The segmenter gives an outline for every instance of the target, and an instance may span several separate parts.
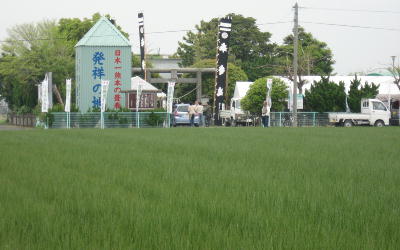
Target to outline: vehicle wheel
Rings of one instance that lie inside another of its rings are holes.
[[[352,127],[353,126],[353,122],[350,120],[345,120],[343,124],[344,127]]]
[[[376,127],[384,127],[385,125],[383,121],[381,120],[377,120],[374,125]]]

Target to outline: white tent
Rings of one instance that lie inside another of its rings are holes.
[[[239,100],[243,98],[246,94],[250,87],[253,83],[254,82],[236,82],[235,88],[234,90],[234,94],[232,98],[232,99],[237,100]]]
[[[145,91],[158,91],[158,89],[149,83],[138,76],[136,76],[131,78],[131,90],[137,90],[137,86],[140,84],[142,86],[142,90]]]

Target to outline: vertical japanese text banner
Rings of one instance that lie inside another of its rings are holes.
[[[219,112],[223,109],[225,97],[227,77],[227,69],[228,55],[231,26],[232,21],[231,17],[228,17],[220,19],[219,30],[217,48],[218,49],[217,58],[217,64],[215,85],[214,100],[214,120],[216,125],[221,125],[221,120],[219,116]]]
[[[67,79],[66,82],[66,95],[65,108],[65,112],[70,112],[71,100],[71,79]]]
[[[109,81],[105,80],[102,80],[101,85],[101,112],[105,112],[106,108],[106,106],[107,94],[109,85]]]
[[[144,21],[144,17],[143,13],[138,13],[139,31],[140,50],[141,60],[141,65],[142,75],[145,80],[146,80],[145,72],[146,68],[145,55],[145,40]]]
[[[272,102],[271,95],[273,80],[269,78],[268,80],[267,78],[267,95],[266,100],[271,108],[272,106]]]
[[[167,113],[172,113],[173,99],[174,92],[175,82],[168,82],[168,86],[167,99]]]
[[[42,89],[42,93],[41,98],[42,96],[41,105],[41,111],[44,112],[48,112],[49,105],[48,92],[48,77],[46,73],[46,76],[44,80],[41,84]]]

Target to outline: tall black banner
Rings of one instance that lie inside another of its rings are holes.
[[[226,85],[227,79],[227,70],[228,54],[230,35],[231,31],[232,17],[225,17],[220,20],[219,29],[217,48],[217,64],[215,85],[214,102],[214,125],[222,125],[222,121],[221,121],[219,113],[223,109],[223,105],[225,100]]]
[[[145,72],[146,67],[145,58],[145,42],[144,23],[144,18],[143,13],[138,13],[139,31],[140,46],[141,62],[142,77],[144,78],[146,77]]]

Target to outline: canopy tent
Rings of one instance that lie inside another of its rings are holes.
[[[139,83],[142,87],[142,91],[155,91],[159,92],[159,90],[151,84],[144,80],[138,76],[136,76],[131,78],[131,90],[137,90]]]
[[[241,81],[237,82],[236,83],[234,91],[234,94],[232,98],[232,99],[237,100],[242,99],[246,94],[250,87],[253,83],[254,82],[239,82]]]

